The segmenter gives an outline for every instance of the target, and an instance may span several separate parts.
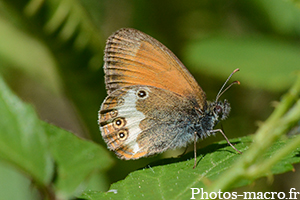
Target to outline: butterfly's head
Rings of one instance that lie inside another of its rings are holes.
[[[221,120],[225,120],[229,115],[231,109],[230,104],[225,98],[224,102],[220,101],[210,103],[210,111],[213,116],[215,116],[216,119]]]
[[[231,73],[221,88],[216,97],[216,100],[213,102],[209,104],[209,109],[212,114],[217,118],[215,119],[223,120],[227,118],[231,109],[229,102],[225,99],[224,102],[220,101],[219,100],[219,99],[222,95],[226,91],[233,85],[236,84],[240,84],[240,82],[239,81],[235,81],[230,84],[224,89],[224,88],[231,77],[232,75],[238,71],[240,70],[237,68]]]

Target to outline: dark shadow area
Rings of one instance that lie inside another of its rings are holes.
[[[205,155],[218,151],[225,151],[230,152],[236,154],[238,154],[238,152],[236,152],[233,148],[232,150],[224,149],[225,148],[229,146],[227,143],[221,144],[216,144],[218,143],[209,145],[208,146],[197,150],[197,166],[201,161],[204,156],[205,158]],[[173,158],[169,158],[156,161],[153,162],[148,164],[146,168],[170,164],[177,163],[189,160],[194,159],[194,153],[195,152],[191,151],[180,157]],[[241,142],[237,141],[239,142],[232,142],[233,146],[234,145],[241,143]]]

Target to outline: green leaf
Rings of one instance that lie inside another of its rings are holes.
[[[57,194],[61,199],[65,199],[71,196],[76,194],[80,194],[84,188],[84,184],[87,180],[87,177],[92,176],[97,172],[104,171],[108,169],[112,164],[112,160],[109,156],[108,151],[102,147],[90,141],[84,140],[64,130],[49,124],[44,123],[44,127],[48,136],[50,149],[57,166],[57,177],[55,182],[55,186]]]
[[[8,66],[4,69],[9,69],[13,68],[15,63],[19,64],[17,69],[23,69],[24,74],[34,75],[35,80],[44,85],[55,83],[60,93],[63,89],[67,94],[57,93],[65,99],[68,94],[68,100],[72,102],[72,107],[81,119],[85,128],[85,134],[90,136],[94,139],[100,139],[99,129],[97,125],[94,121],[94,116],[95,110],[99,109],[99,99],[103,98],[104,92],[103,81],[99,81],[99,77],[103,77],[103,72],[97,69],[102,67],[103,52],[105,41],[102,37],[102,32],[97,28],[98,24],[94,23],[90,17],[90,11],[86,11],[78,0],[49,0],[41,1],[37,0],[29,1],[6,0],[0,5],[0,13],[3,14],[4,21],[9,21],[18,28],[13,27],[11,33],[14,35],[0,33],[0,41],[10,41],[14,45],[15,43],[12,36],[22,36],[14,40],[18,41],[22,38],[19,44],[23,46],[14,46],[14,51],[1,52],[0,46],[0,57],[5,56]],[[53,57],[52,63],[42,63],[48,61]],[[44,55],[50,50],[53,55]],[[50,67],[50,64],[55,64],[55,69]],[[31,51],[33,45],[34,50],[32,54],[28,55]],[[41,53],[35,51],[41,47]],[[31,65],[22,65],[22,64],[34,63]],[[11,49],[5,45],[3,51],[7,48]],[[23,52],[22,49],[27,49],[27,52]],[[21,55],[27,55],[26,59]],[[56,68],[60,70],[57,74]],[[44,49],[45,44],[48,49]],[[20,51],[20,55],[15,53]],[[17,81],[13,80],[11,82],[15,83]],[[44,70],[48,73],[43,74]],[[102,22],[104,19],[98,19]],[[2,13],[1,10],[6,10]],[[14,77],[14,74],[9,77]]]
[[[276,32],[283,34],[299,35],[300,33],[300,12],[299,7],[296,6],[296,2],[294,1],[271,0],[270,0],[255,0],[251,2],[252,6],[254,5],[258,6],[261,11],[263,11],[262,15],[265,15],[269,21],[269,22]],[[280,15],[277,14],[280,13]]]
[[[42,2],[36,1],[28,1],[24,6],[21,11],[23,15],[39,29],[49,39],[53,39],[48,36],[54,36],[56,41],[57,42],[61,42],[63,44],[71,43],[73,51],[75,50],[82,51],[88,49],[93,51],[93,61],[89,64],[91,64],[93,68],[99,68],[99,66],[94,66],[99,64],[99,59],[102,60],[102,56],[99,56],[100,51],[102,55],[103,42],[95,24],[91,20],[89,14],[77,0],[47,0]],[[45,13],[44,17],[39,16],[41,12]],[[10,5],[17,8],[15,4]],[[36,21],[31,19],[36,19]]]
[[[0,76],[0,154],[0,158],[14,164],[18,168],[25,172],[29,176],[39,185],[47,185],[51,179],[53,171],[53,166],[50,154],[48,150],[47,138],[43,129],[41,123],[32,107],[20,101],[7,87]]]
[[[17,170],[6,163],[0,161],[0,189],[1,187],[0,194],[0,200],[15,199],[15,200],[19,199],[26,200],[38,200],[38,193],[32,187],[32,185],[31,180],[26,177],[21,173]],[[30,190],[27,189],[30,188]],[[18,192],[15,191],[17,190]]]
[[[26,173],[26,175],[42,188],[48,188],[54,189],[55,195],[61,199],[66,199],[80,193],[84,190],[90,176],[96,175],[98,176],[112,165],[112,160],[109,156],[108,151],[102,147],[90,141],[84,140],[71,133],[52,125],[46,123],[39,120],[32,107],[21,102],[15,95],[11,93],[9,89],[0,78],[0,113],[1,117],[0,124],[0,158],[12,164]],[[53,184],[51,181],[54,170],[53,160],[56,164],[57,175],[56,174],[53,188],[49,185]]]
[[[1,57],[0,66],[0,70],[17,69],[27,74],[32,78],[41,83],[53,92],[57,93],[61,93],[61,82],[57,70],[56,71],[57,64],[54,57],[50,51],[47,46],[36,39],[27,34],[18,28],[15,27],[7,21],[0,18],[0,59]]]
[[[300,57],[300,49],[298,45],[267,38],[257,37],[244,37],[232,38],[224,36],[218,36],[199,41],[193,41],[188,44],[184,53],[188,63],[187,66],[195,67],[198,71],[223,78],[227,76],[236,68],[240,68],[242,73],[237,74],[239,79],[243,85],[247,85],[253,87],[262,88],[267,90],[280,91],[289,87],[296,80],[293,72],[299,69]]]
[[[191,199],[191,188],[206,188],[209,183],[219,178],[221,174],[232,166],[242,155],[240,155],[236,152],[224,141],[211,145],[197,151],[198,157],[198,164],[196,168],[192,169],[194,161],[192,152],[182,158],[178,159],[171,159],[163,160],[162,163],[151,165],[146,168],[136,171],[130,174],[123,180],[111,185],[109,192],[104,193],[94,191],[90,191],[83,194],[82,197],[89,200],[108,199],[163,199]],[[300,162],[300,157],[295,158],[295,156],[298,151],[286,157],[283,160],[273,167],[272,173],[276,174],[291,170],[293,163]],[[232,141],[239,150],[243,151],[247,150],[252,141],[250,137],[244,137],[244,138],[233,140]],[[275,144],[265,156],[268,157],[286,144],[287,141],[280,141]],[[251,183],[251,181],[246,179],[242,179],[234,185],[241,186]]]

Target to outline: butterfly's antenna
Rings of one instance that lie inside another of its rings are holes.
[[[216,102],[220,96],[222,96],[223,93],[229,89],[232,85],[236,84],[240,84],[240,82],[239,81],[236,81],[232,82],[227,88],[226,86],[226,90],[225,88],[220,94],[219,93],[216,99]]]
[[[219,97],[233,85],[236,84],[240,84],[240,83],[239,81],[235,81],[233,82],[227,87],[223,90],[223,89],[226,85],[228,81],[229,81],[233,74],[239,71],[239,68],[238,68],[234,70],[229,76],[219,91],[216,97],[216,101],[218,101]]]

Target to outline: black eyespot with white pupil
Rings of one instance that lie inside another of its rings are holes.
[[[128,133],[127,129],[123,129],[125,130],[120,130],[118,133],[118,137],[120,140],[124,140],[127,139],[128,135]]]
[[[126,120],[123,118],[116,118],[113,123],[114,127],[118,129],[124,127],[126,124]]]
[[[148,94],[147,91],[143,90],[139,90],[138,92],[137,90],[137,96],[142,99],[147,97]]]
[[[118,126],[122,124],[122,122],[119,118],[116,122],[116,126],[117,124]]]

